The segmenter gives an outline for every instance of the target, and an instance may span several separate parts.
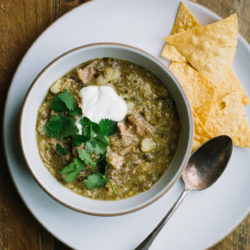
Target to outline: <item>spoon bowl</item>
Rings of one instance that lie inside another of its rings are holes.
[[[185,189],[190,190],[202,190],[207,188],[213,184],[221,175],[226,167],[232,153],[232,144],[233,146],[232,139],[228,136],[224,135],[222,136],[216,137],[212,139],[207,143],[206,143],[195,152],[191,157],[186,168],[185,169],[182,175],[185,185]]]

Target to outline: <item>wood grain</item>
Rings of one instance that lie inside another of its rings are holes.
[[[250,40],[250,1],[248,0],[191,0],[204,6],[218,14],[222,17],[224,18],[234,13],[237,13],[239,21],[239,31],[242,36],[249,42]]]
[[[82,3],[86,2],[86,0],[0,0],[0,98],[0,117],[3,118],[3,108],[5,99],[12,75],[25,52],[32,43],[45,28],[63,14]],[[8,172],[6,162],[2,156],[0,159],[1,172],[0,179],[0,249],[14,249],[49,250],[56,249],[65,250],[69,248],[58,241],[39,224],[23,204],[16,191]],[[239,19],[239,29],[241,34],[250,42],[250,0],[193,0],[203,5],[214,11],[223,17],[227,16],[234,12],[238,13]],[[235,230],[222,241],[215,246],[210,250],[250,250],[250,216],[248,216]],[[0,156],[4,155],[2,144],[0,144]],[[2,120],[0,126],[2,131]]]

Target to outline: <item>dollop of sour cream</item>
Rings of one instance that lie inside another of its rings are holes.
[[[108,86],[89,86],[81,89],[79,94],[82,100],[81,107],[83,115],[87,117],[92,121],[98,123],[103,119],[109,119],[117,122],[123,120],[127,113],[127,105],[125,101],[120,97],[112,87]]]

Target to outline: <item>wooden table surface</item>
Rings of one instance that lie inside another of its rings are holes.
[[[63,14],[80,4],[84,4],[85,0],[0,0],[0,101],[0,114],[1,120],[3,115],[3,107],[7,92],[12,76],[22,57],[31,44],[45,28]],[[28,249],[37,250],[42,249],[46,250],[57,249],[63,250],[70,249],[56,239],[39,224],[24,205],[17,193],[8,172],[6,162],[4,158],[3,146],[0,144],[1,165],[0,186],[0,249]],[[239,18],[239,31],[250,43],[250,0],[193,0],[205,6],[224,17],[236,12]],[[231,249],[240,250],[250,250],[250,214],[232,233],[211,249],[216,250],[227,250]],[[2,121],[0,124],[2,130]]]

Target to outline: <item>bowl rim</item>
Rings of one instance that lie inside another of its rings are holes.
[[[95,43],[91,43],[76,47],[65,52],[60,55],[47,64],[40,72],[35,78],[31,84],[26,94],[22,104],[19,121],[19,138],[21,150],[24,159],[27,167],[33,178],[36,182],[42,189],[46,193],[56,201],[68,208],[78,212],[90,215],[108,217],[113,216],[117,216],[131,213],[137,211],[146,207],[150,205],[159,199],[166,194],[179,179],[181,177],[182,173],[186,166],[191,155],[191,153],[194,135],[194,122],[191,105],[189,100],[182,86],[178,80],[168,68],[159,59],[147,52],[141,49],[131,45],[121,43],[111,42],[99,42]],[[22,135],[21,131],[25,105],[31,91],[39,79],[46,70],[55,63],[65,56],[79,50],[97,46],[111,46],[118,47],[122,48],[131,49],[143,54],[157,62],[161,66],[162,66],[167,73],[172,79],[181,91],[186,103],[188,116],[190,120],[189,143],[186,151],[186,155],[183,161],[182,166],[178,168],[178,173],[170,182],[167,188],[163,190],[161,194],[156,194],[154,198],[142,205],[139,205],[135,208],[126,211],[118,212],[104,213],[94,212],[88,211],[74,207],[60,199],[56,197],[45,187],[41,183],[38,178],[33,172],[32,168],[28,162],[28,158],[24,151]]]

